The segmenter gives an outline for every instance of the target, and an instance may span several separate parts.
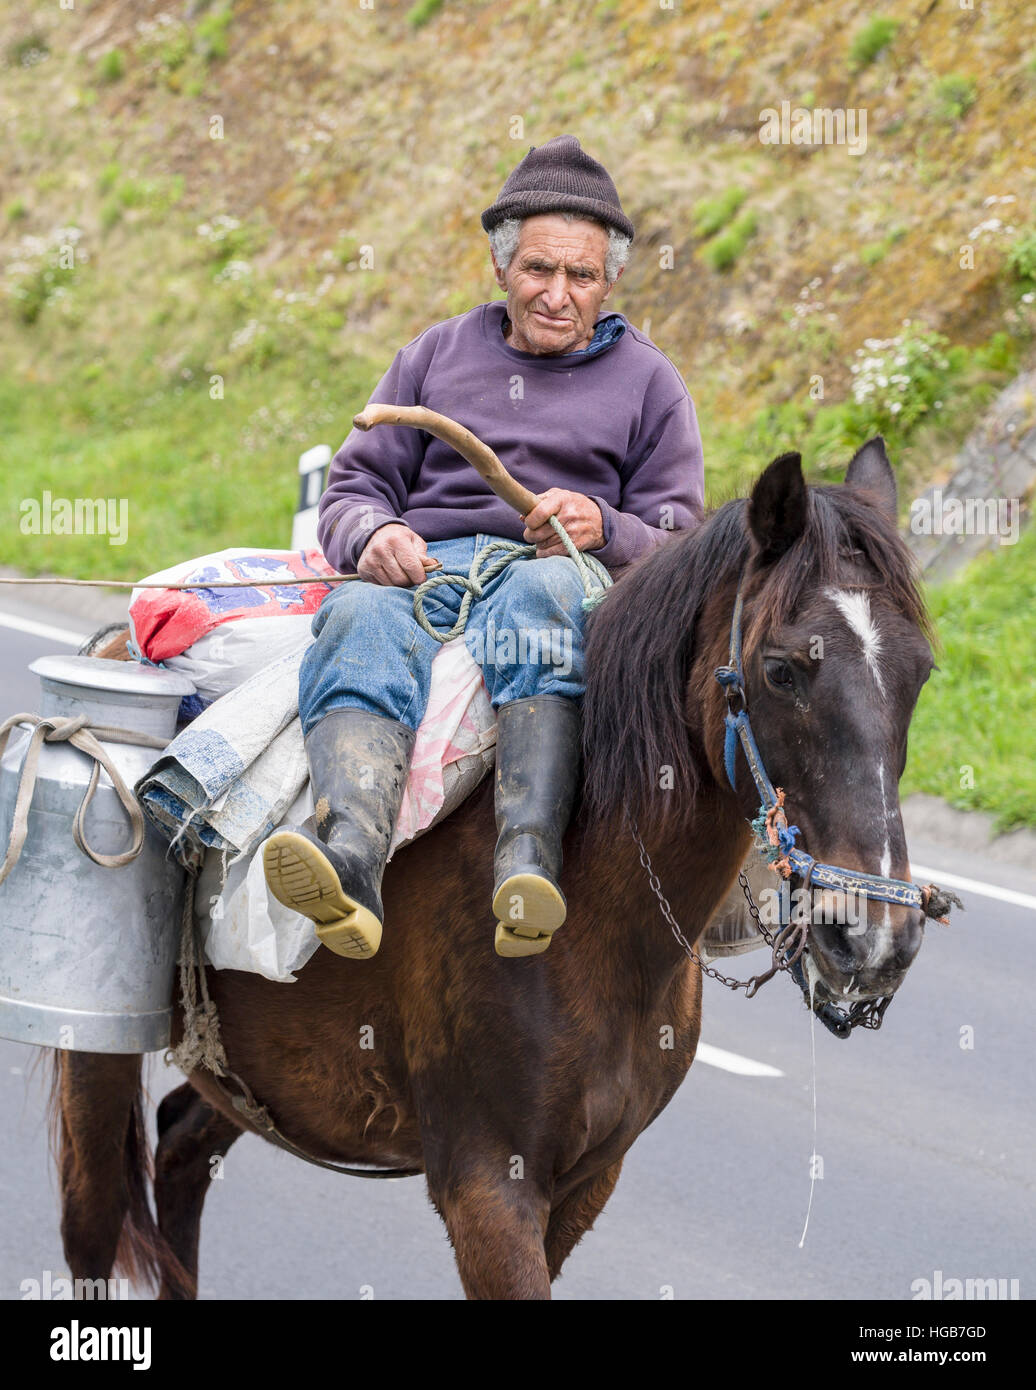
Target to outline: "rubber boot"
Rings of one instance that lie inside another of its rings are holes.
[[[416,734],[399,722],[349,707],[329,713],[312,728],[305,741],[316,812],[300,828],[277,831],[264,844],[264,866],[267,885],[278,901],[313,920],[319,940],[335,953],[357,960],[375,955],[382,937],[383,913],[381,883],[389,847],[405,786]]]
[[[547,695],[516,700],[498,708],[496,755],[496,817],[498,836],[494,861],[495,886],[492,906],[497,919],[495,950],[501,956],[537,955],[549,946],[553,932],[565,921],[567,906],[558,882],[562,864],[562,837],[567,826],[579,780],[581,711],[575,699]]]

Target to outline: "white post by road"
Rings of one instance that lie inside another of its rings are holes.
[[[332,457],[330,445],[322,444],[309,449],[300,456],[298,467],[300,476],[300,490],[298,506],[293,520],[291,544],[291,549],[307,549],[318,548],[317,532],[318,502],[324,490],[326,469]]]

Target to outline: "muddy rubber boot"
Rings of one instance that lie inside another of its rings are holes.
[[[311,919],[323,944],[336,953],[354,959],[367,959],[377,952],[382,936],[383,912],[380,889],[389,846],[404,791],[415,738],[414,732],[400,723],[358,709],[334,710],[317,723],[305,739],[316,813],[299,828],[276,831],[264,844],[264,869],[268,887],[278,901]]]
[[[567,826],[579,780],[581,712],[578,703],[570,698],[550,695],[515,700],[498,709],[496,760],[496,817],[498,836],[494,861],[495,885],[492,908],[497,918],[495,949],[500,956],[537,955],[549,946],[553,932],[566,920],[566,902],[558,884],[562,862],[562,837]]]

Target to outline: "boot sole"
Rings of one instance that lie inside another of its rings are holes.
[[[493,896],[493,911],[498,920],[495,946],[497,954],[511,956],[538,954],[549,947],[552,934],[565,922],[567,909],[565,899],[558,889],[543,876],[533,873],[515,873],[506,878]],[[515,897],[521,901],[521,917],[516,919],[513,915]]]
[[[277,901],[314,921],[317,936],[332,952],[351,959],[368,959],[378,951],[382,934],[382,925],[373,914],[344,891],[333,865],[306,837],[293,831],[276,832],[264,845],[264,868],[267,885]]]

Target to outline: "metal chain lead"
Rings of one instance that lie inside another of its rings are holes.
[[[638,849],[639,857],[662,914],[677,941],[688,957],[702,972],[733,991],[746,988],[746,998],[752,998],[760,986],[780,971],[790,972],[791,968],[800,958],[805,947],[807,933],[805,925],[785,927],[776,937],[766,928],[753,897],[749,881],[743,870],[739,871],[738,880],[744,894],[749,914],[772,951],[773,963],[769,971],[746,980],[737,980],[722,973],[706,963],[687,941],[673,913],[635,823],[630,819],[631,832]],[[850,1028],[879,1029],[892,996],[884,996],[878,999],[854,1002],[845,1018]]]
[[[762,923],[761,916],[752,896],[749,882],[743,871],[739,873],[739,881],[745,894],[749,912],[773,953],[774,964],[770,971],[746,980],[740,980],[727,976],[704,961],[687,941],[662,890],[661,882],[653,869],[650,857],[635,824],[631,819],[631,831],[639,852],[639,857],[662,914],[678,943],[690,959],[702,972],[733,991],[744,988],[749,991],[746,997],[751,998],[762,983],[781,970],[787,971],[801,953],[803,942],[791,958],[779,959],[777,953],[783,934],[775,938]]]

